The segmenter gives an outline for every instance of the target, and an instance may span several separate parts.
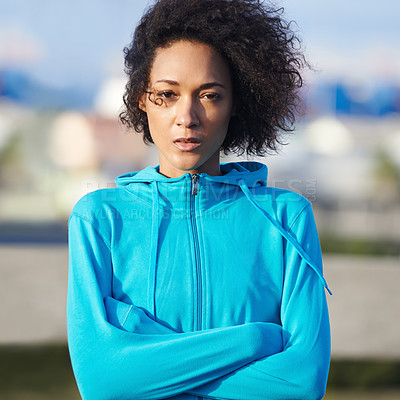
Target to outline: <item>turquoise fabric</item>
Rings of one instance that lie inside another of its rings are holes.
[[[69,223],[70,266],[67,309],[69,349],[76,380],[83,399],[171,399],[190,400],[199,398],[248,400],[267,399],[321,399],[325,392],[330,360],[330,330],[324,287],[329,290],[323,277],[320,245],[310,203],[304,197],[292,192],[267,186],[267,166],[254,162],[221,164],[221,176],[183,174],[180,178],[167,178],[159,173],[158,166],[118,177],[116,188],[95,191],[82,198],[74,208]]]

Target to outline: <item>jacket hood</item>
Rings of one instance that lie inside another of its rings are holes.
[[[223,175],[217,176],[212,176],[205,173],[198,174],[199,176],[209,181],[223,183],[233,185],[239,185],[239,181],[244,181],[247,187],[251,188],[259,186],[266,186],[268,173],[268,169],[266,165],[258,162],[242,161],[244,162],[223,163],[219,166]],[[179,177],[175,178],[167,178],[159,172],[159,166],[154,167],[148,167],[140,171],[128,173],[120,176],[116,179],[117,186],[127,186],[136,182],[149,183],[153,182],[168,183],[184,181],[190,173],[186,173]]]

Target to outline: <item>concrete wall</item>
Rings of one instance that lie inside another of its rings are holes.
[[[399,289],[400,279],[400,259],[396,258],[351,257],[326,255],[324,259],[325,267],[325,276],[334,296],[328,296],[332,330],[332,342],[333,358],[381,358],[400,359],[400,293]],[[66,306],[67,274],[67,249],[65,245],[38,246],[15,246],[0,246],[0,344],[24,343],[64,342],[66,338],[65,310]]]

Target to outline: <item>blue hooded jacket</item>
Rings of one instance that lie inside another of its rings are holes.
[[[200,398],[249,400],[268,399],[321,399],[325,392],[330,360],[330,329],[324,287],[329,290],[323,277],[320,245],[310,202],[294,192],[266,186],[267,166],[254,162],[221,164],[221,176],[185,174],[177,178],[167,178],[159,173],[159,167],[152,167],[118,177],[116,188],[99,190],[88,194],[76,204],[69,222],[70,265],[67,308],[69,349],[76,380],[83,399],[162,399],[191,400]]]

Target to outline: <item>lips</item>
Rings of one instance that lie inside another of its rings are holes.
[[[181,138],[176,139],[173,143],[179,150],[184,151],[191,151],[201,145],[201,143],[199,139],[191,137],[187,138]]]

